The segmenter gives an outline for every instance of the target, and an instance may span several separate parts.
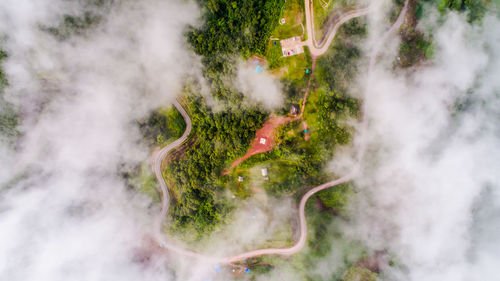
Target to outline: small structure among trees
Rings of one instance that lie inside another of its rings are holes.
[[[262,168],[261,171],[262,177],[263,175],[264,180],[269,180],[268,173],[268,169],[266,168]]]
[[[290,107],[290,113],[292,116],[296,116],[299,112],[299,105],[295,104],[292,104]]]

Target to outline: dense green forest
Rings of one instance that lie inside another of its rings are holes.
[[[188,42],[193,46],[195,52],[202,57],[202,62],[204,66],[204,76],[211,84],[214,96],[220,101],[227,101],[229,105],[242,103],[243,96],[224,82],[235,74],[235,62],[239,57],[246,59],[253,54],[265,54],[268,42],[271,34],[278,22],[283,0],[263,0],[241,1],[215,0],[198,0],[204,11],[204,25],[200,28],[191,28],[187,33]]]
[[[188,108],[193,127],[192,137],[195,141],[193,146],[188,149],[183,157],[173,161],[165,172],[165,176],[169,182],[173,183],[172,228],[177,231],[182,232],[187,229],[194,230],[200,235],[205,234],[213,229],[221,221],[227,207],[222,200],[216,200],[216,194],[224,188],[220,181],[222,170],[229,161],[244,154],[254,136],[256,131],[263,123],[266,115],[257,109],[237,109],[233,108],[229,110],[214,112],[205,104],[203,98],[198,95],[188,95]]]
[[[148,145],[158,145],[162,146],[168,144],[169,142],[178,138],[183,134],[186,125],[180,113],[173,107],[166,109],[160,109],[151,113],[149,117],[138,122],[142,134]]]
[[[216,0],[199,0],[205,9],[204,19],[206,24],[200,29],[194,29],[188,33],[189,41],[194,48],[195,52],[203,56],[205,62],[210,63],[217,57],[225,55],[238,53],[246,59],[253,54],[264,54],[271,34],[277,24],[284,0],[264,0],[242,1]],[[219,63],[216,59],[213,63]]]

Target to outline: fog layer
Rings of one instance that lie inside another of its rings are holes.
[[[101,10],[67,1],[1,1],[0,31],[3,35],[1,46],[9,55],[3,66],[10,84],[5,90],[5,97],[19,109],[21,138],[14,156],[1,155],[0,246],[0,280],[170,280],[163,258],[153,256],[146,265],[140,262],[143,251],[148,252],[148,234],[153,231],[152,221],[158,210],[148,210],[149,198],[128,191],[121,172],[147,159],[150,151],[142,144],[135,120],[145,117],[158,106],[164,106],[178,94],[186,76],[199,69],[198,62],[187,48],[184,33],[188,24],[195,24],[200,12],[193,3],[180,1],[122,1],[103,6]],[[87,9],[102,17],[100,21],[78,35],[55,36],[48,31],[51,27],[62,27],[64,14],[79,16]]]
[[[498,233],[500,214],[499,174],[500,166],[500,103],[500,23],[497,18],[487,17],[481,24],[473,25],[466,22],[465,16],[452,13],[445,16],[443,21],[438,20],[437,12],[433,8],[428,10],[420,25],[421,30],[433,31],[434,59],[406,70],[393,67],[397,59],[397,41],[388,42],[374,69],[360,80],[365,86],[365,116],[368,128],[358,136],[367,144],[367,151],[363,159],[361,172],[355,182],[360,195],[352,207],[355,219],[345,230],[350,237],[360,238],[374,249],[387,249],[393,256],[396,266],[387,269],[383,279],[406,280],[494,280],[499,273],[497,265],[500,261],[500,237]],[[376,39],[383,31],[383,16],[370,16],[371,46],[378,44]],[[340,168],[341,164],[334,160],[334,165]]]

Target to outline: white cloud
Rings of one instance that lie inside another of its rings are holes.
[[[119,173],[121,165],[133,165],[148,158],[147,148],[141,145],[135,121],[159,106],[166,105],[179,93],[186,76],[199,72],[199,62],[186,47],[184,33],[186,25],[195,23],[200,13],[192,2],[168,1],[124,1],[113,3],[110,10],[102,9],[103,20],[90,32],[60,40],[45,31],[41,27],[58,26],[64,14],[79,15],[83,8],[67,1],[4,1],[1,5],[0,32],[6,35],[1,45],[9,55],[4,65],[9,82],[6,97],[20,108],[22,138],[17,151],[1,155],[1,183],[10,183],[2,187],[0,205],[0,280],[168,280],[172,278],[163,255],[155,255],[147,238],[154,231],[152,221],[158,210],[148,210],[149,200],[142,196],[129,192]],[[146,265],[136,261],[143,251],[153,255]]]
[[[240,63],[238,67],[236,81],[236,88],[255,102],[259,103],[265,108],[270,110],[275,109],[282,105],[283,101],[283,97],[281,93],[281,87],[279,81],[271,77],[267,71],[267,70],[259,68],[250,64]]]
[[[500,261],[499,252],[490,250],[500,248],[500,241],[494,233],[498,227],[500,198],[498,194],[500,165],[499,138],[499,98],[500,86],[497,78],[500,73],[500,20],[489,16],[481,26],[470,26],[463,16],[451,13],[441,25],[433,15],[426,24],[434,27],[435,58],[432,62],[407,71],[394,71],[392,66],[396,53],[394,47],[383,48],[386,60],[379,61],[374,70],[363,82],[365,86],[365,117],[368,125],[367,130],[360,136],[366,140],[368,149],[364,158],[362,170],[355,182],[361,193],[352,207],[355,217],[352,227],[346,227],[346,233],[359,238],[375,249],[388,249],[398,256],[398,262],[403,268],[394,268],[387,272],[386,278],[400,280],[492,280],[500,273],[495,265]],[[382,31],[376,20],[371,20],[370,29],[374,38]],[[480,199],[487,192],[489,200]],[[464,109],[457,109],[460,102]],[[387,46],[395,46],[390,41]]]

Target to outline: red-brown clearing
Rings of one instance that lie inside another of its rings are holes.
[[[229,172],[243,161],[248,158],[256,154],[267,152],[271,150],[275,145],[275,137],[274,132],[276,128],[289,122],[301,119],[303,115],[306,103],[310,88],[310,86],[315,67],[316,59],[313,57],[311,72],[302,105],[300,115],[293,117],[287,117],[274,115],[274,114],[270,116],[269,120],[264,124],[262,128],[256,131],[256,136],[252,143],[251,147],[243,157],[239,158],[232,163],[229,169],[224,170],[223,173],[225,175],[229,174]],[[306,142],[309,138],[309,133],[305,133],[305,138]],[[303,121],[304,130],[307,130],[307,124]]]
[[[256,131],[256,136],[252,143],[251,147],[243,157],[239,158],[233,162],[229,169],[225,170],[223,174],[227,175],[232,169],[238,165],[243,161],[248,158],[254,155],[272,150],[275,144],[275,137],[274,132],[276,128],[289,122],[296,118],[290,117],[286,117],[274,115],[271,115],[268,121],[264,124],[262,128]]]

